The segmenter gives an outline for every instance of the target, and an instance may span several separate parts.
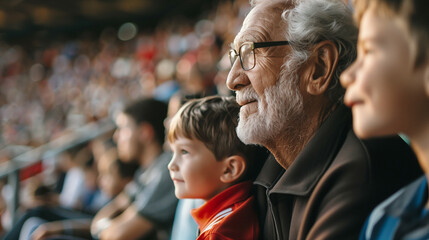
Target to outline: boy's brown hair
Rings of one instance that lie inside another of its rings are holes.
[[[261,147],[254,145],[245,145],[238,137],[236,133],[236,128],[238,124],[238,118],[240,107],[233,97],[210,96],[191,100],[184,104],[171,120],[168,135],[168,139],[172,144],[179,136],[191,139],[195,139],[203,142],[208,149],[215,155],[216,160],[220,161],[225,158],[234,155],[240,155],[246,160],[246,172],[243,178],[248,179],[253,179],[263,163],[268,152]]]
[[[376,10],[376,13],[385,16],[398,17],[404,21],[409,32],[416,46],[416,50],[417,52],[415,62],[415,67],[418,67],[427,62],[429,54],[429,15],[427,12],[429,8],[429,0],[355,0],[355,19],[359,24],[366,9],[372,9]]]

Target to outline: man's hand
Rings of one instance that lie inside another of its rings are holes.
[[[100,237],[101,232],[107,228],[111,225],[111,219],[109,218],[102,218],[93,223],[91,227],[91,234],[93,237],[94,238],[102,238]]]
[[[123,239],[122,232],[120,229],[117,228],[120,226],[116,225],[112,225],[112,226],[101,231],[101,232],[99,235],[99,239],[102,240],[110,240]]]
[[[99,239],[102,240],[118,240],[123,239],[132,240],[137,239],[150,233],[155,227],[152,222],[142,216],[138,214],[137,209],[132,205],[121,214],[112,220],[106,228],[100,232]]]

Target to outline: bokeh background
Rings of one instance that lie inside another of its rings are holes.
[[[228,67],[228,63],[219,64],[248,10],[248,1],[189,0],[185,1],[160,0],[12,0],[0,2],[0,112],[1,120],[0,151],[8,147],[11,152],[0,154],[1,158],[10,158],[15,155],[12,146],[36,147],[87,123],[111,116],[126,100],[153,95],[165,101],[176,88],[181,88],[190,93],[203,91],[223,84],[214,80],[218,71]],[[171,80],[174,81],[160,88],[162,84]]]
[[[98,135],[93,133],[104,129],[102,124],[108,122],[111,126],[116,113],[128,102],[148,95],[167,102],[176,91],[189,95],[231,94],[224,84],[230,64],[225,54],[250,8],[247,0],[56,0],[0,0],[0,211],[1,217],[0,234],[9,228],[13,221],[17,210],[29,207],[23,189],[34,176],[48,170],[50,165],[55,165],[61,152],[71,147],[73,141],[86,141]],[[49,182],[45,176],[40,182]],[[58,180],[51,177],[51,184]],[[47,151],[54,152],[47,157]]]

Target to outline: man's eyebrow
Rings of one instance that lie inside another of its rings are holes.
[[[241,45],[242,44],[246,42],[255,42],[256,39],[255,39],[251,33],[252,32],[247,31],[246,32],[242,32],[238,35],[236,37],[232,43],[230,45],[231,49],[238,49]]]

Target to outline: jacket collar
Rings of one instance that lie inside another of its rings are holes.
[[[268,189],[272,188],[271,193],[275,193],[301,195],[305,195],[309,194],[331,163],[342,145],[347,134],[351,127],[351,115],[350,110],[341,104],[325,121],[318,130],[291,165],[286,171],[271,157],[267,161],[255,182],[255,183],[263,186]]]
[[[198,224],[201,231],[204,232],[208,226],[217,221],[231,213],[235,210],[234,207],[237,203],[245,201],[250,195],[252,183],[251,181],[246,181],[244,182],[238,183],[230,187],[218,194],[198,208],[191,210],[191,214],[194,219]]]

